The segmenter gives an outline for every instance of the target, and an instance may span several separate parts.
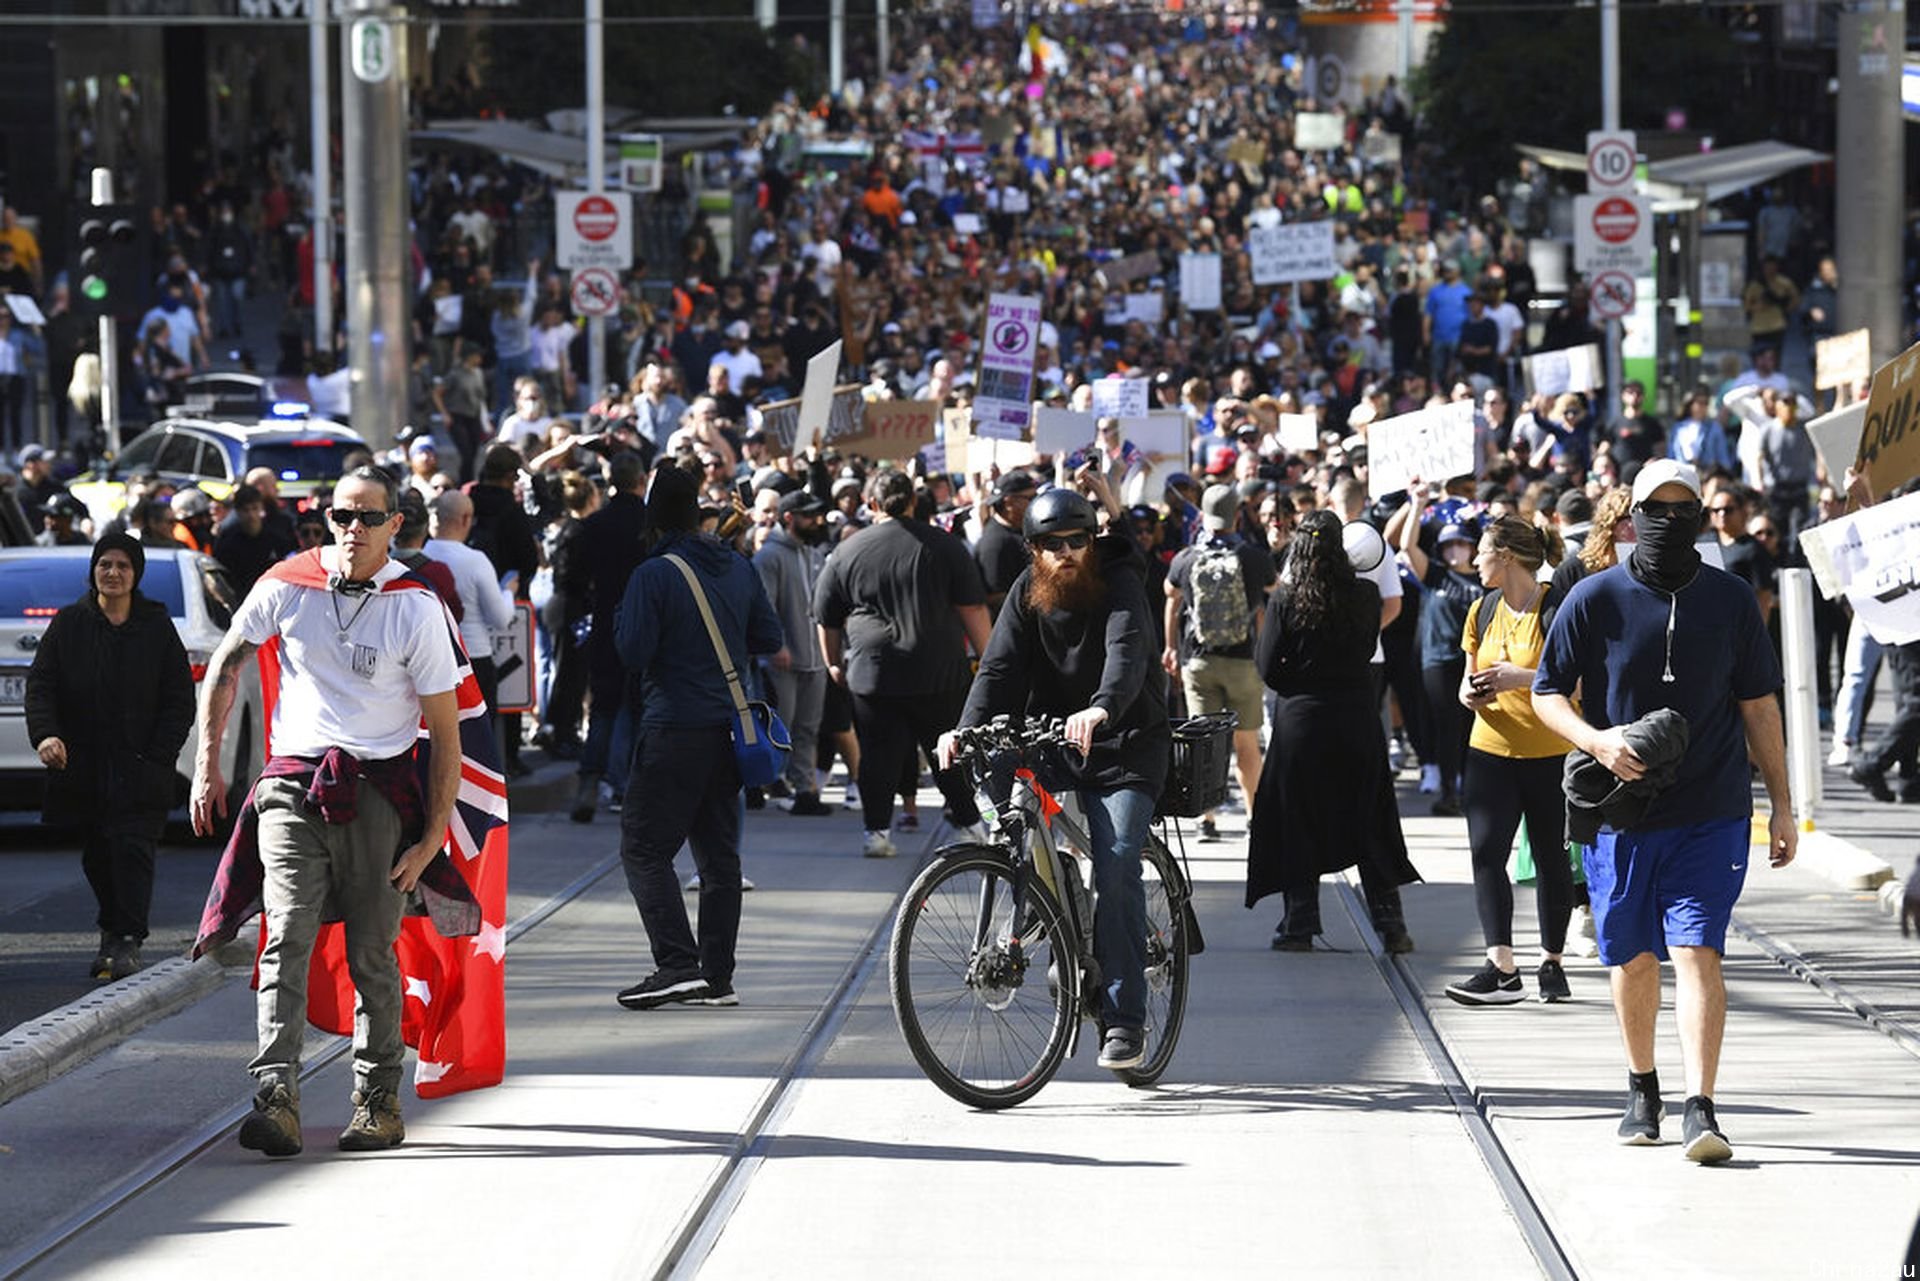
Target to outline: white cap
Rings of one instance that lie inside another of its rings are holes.
[[[1632,496],[1635,506],[1647,501],[1657,489],[1666,484],[1680,484],[1690,491],[1696,501],[1702,497],[1701,485],[1697,471],[1693,466],[1671,459],[1656,459],[1645,464],[1636,475],[1633,485]]]

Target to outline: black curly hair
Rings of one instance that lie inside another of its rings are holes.
[[[1302,516],[1288,545],[1286,618],[1289,625],[1309,630],[1324,626],[1335,613],[1339,603],[1351,594],[1356,575],[1343,543],[1343,523],[1332,511],[1321,509]]]

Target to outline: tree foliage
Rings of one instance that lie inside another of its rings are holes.
[[[1575,7],[1549,12],[1514,12],[1499,0],[1453,0],[1444,28],[1434,38],[1426,65],[1415,76],[1414,91],[1425,125],[1422,135],[1441,149],[1444,166],[1462,171],[1474,190],[1485,191],[1513,169],[1517,142],[1584,151],[1586,132],[1601,126],[1601,80],[1598,8]],[[1620,20],[1622,128],[1663,129],[1669,109],[1685,109],[1691,129],[1713,133],[1721,144],[1746,140],[1753,124],[1741,114],[1743,72],[1734,40],[1709,9],[1693,4],[1621,9]]]

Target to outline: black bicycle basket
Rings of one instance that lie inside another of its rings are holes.
[[[1226,800],[1228,772],[1233,760],[1233,735],[1237,727],[1237,716],[1231,712],[1223,712],[1173,721],[1168,775],[1156,810],[1161,817],[1193,818],[1220,806]]]

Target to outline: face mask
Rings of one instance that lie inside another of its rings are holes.
[[[184,300],[177,296],[168,296],[161,304],[164,310],[170,313],[177,312],[185,305]]]
[[[1660,591],[1675,592],[1693,580],[1701,560],[1694,544],[1700,532],[1701,509],[1696,502],[1688,515],[1670,509],[1654,512],[1637,505],[1631,513],[1637,542],[1629,562],[1631,571],[1637,579]]]
[[[825,541],[828,530],[824,521],[820,521],[799,530],[799,537],[805,544],[816,545]]]

